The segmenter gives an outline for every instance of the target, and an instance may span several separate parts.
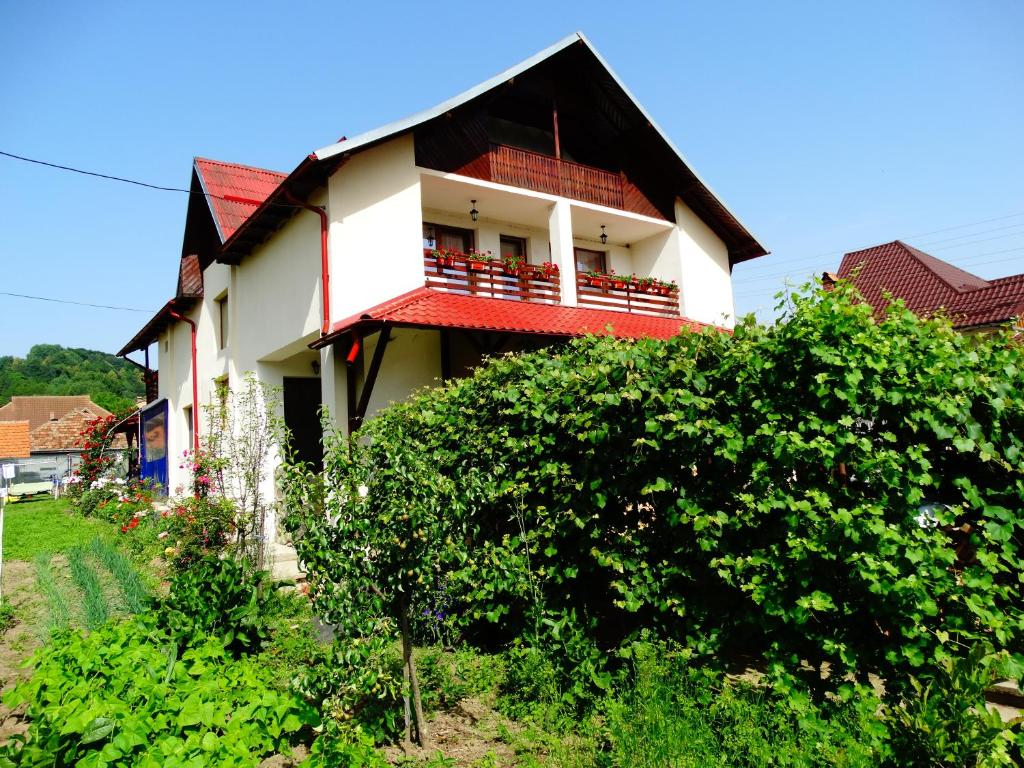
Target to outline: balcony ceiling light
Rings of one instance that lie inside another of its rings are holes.
[[[607,244],[608,236],[605,231],[605,225],[601,225],[601,231],[600,240],[602,245]]]
[[[470,213],[471,219],[475,222],[477,221],[479,216],[479,212],[476,208],[475,203],[476,205],[476,199],[470,201],[472,206]]]

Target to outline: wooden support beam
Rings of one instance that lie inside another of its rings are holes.
[[[385,324],[381,329],[370,365],[365,377],[354,416],[356,423],[356,429],[363,422],[387,345],[390,339],[391,327]]]

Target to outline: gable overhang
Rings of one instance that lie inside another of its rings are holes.
[[[194,297],[177,297],[167,302],[132,338],[129,342],[115,354],[120,357],[125,357],[133,351],[144,351],[157,340],[162,332],[176,321],[173,315],[184,312],[192,308],[198,300]]]
[[[296,212],[297,207],[288,203],[288,194],[303,200],[322,185],[349,156],[395,138],[462,108],[574,46],[583,46],[611,85],[606,95],[624,109],[632,110],[649,129],[655,141],[667,154],[678,196],[727,244],[730,265],[768,254],[767,250],[699,175],[583,34],[576,32],[499,74],[431,108],[317,150],[306,157],[238,230],[223,243],[216,261],[227,263],[236,263],[281,226]]]

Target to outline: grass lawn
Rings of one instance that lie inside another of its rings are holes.
[[[45,497],[6,505],[3,535],[3,555],[5,560],[31,560],[40,552],[60,552],[75,546],[86,545],[95,537],[109,532],[110,526],[101,521],[73,516],[70,512],[68,502]]]

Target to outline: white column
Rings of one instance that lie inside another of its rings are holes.
[[[575,258],[573,244],[571,210],[569,200],[558,200],[552,207],[549,217],[549,232],[552,262],[559,267],[561,290],[561,304],[568,306],[577,306]]]
[[[339,354],[334,345],[330,345],[320,350],[321,404],[328,409],[332,422],[343,427],[347,424],[346,381],[346,368],[343,360],[339,360]]]

